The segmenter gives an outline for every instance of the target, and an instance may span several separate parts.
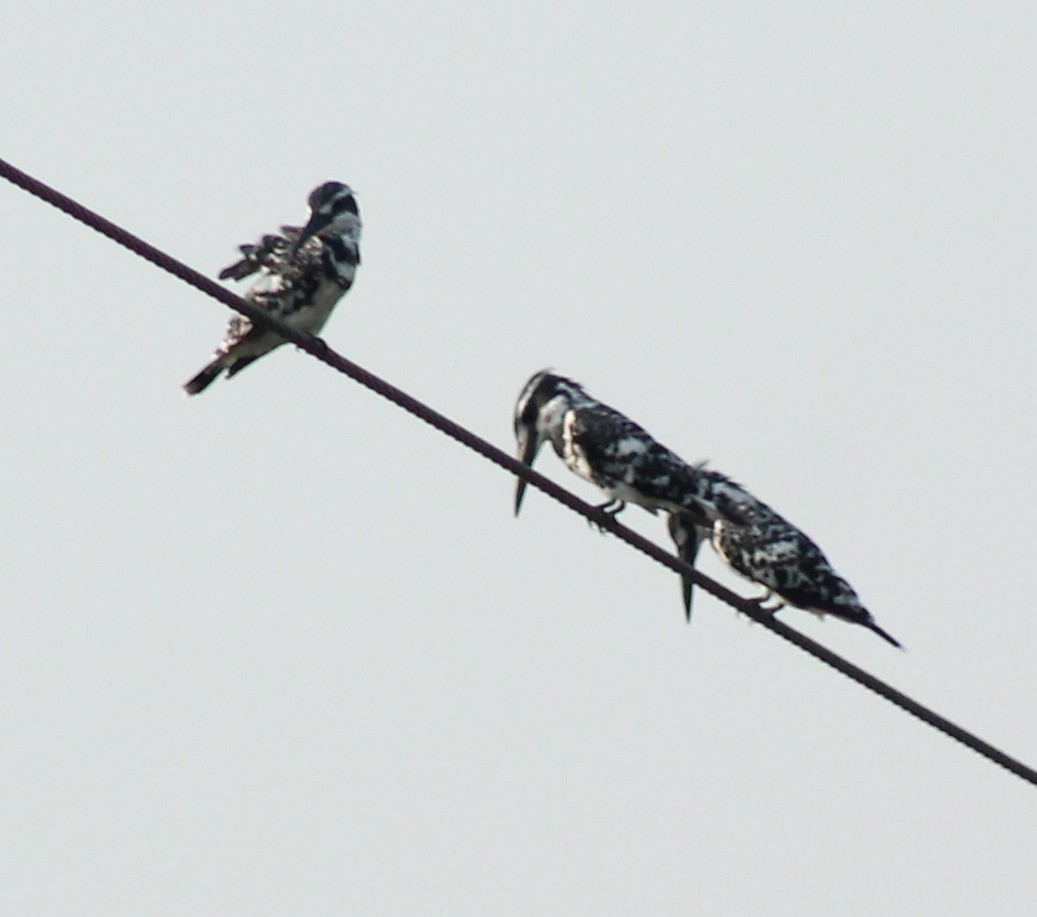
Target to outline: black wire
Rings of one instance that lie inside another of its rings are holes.
[[[256,308],[222,286],[75,201],[0,159],[0,176],[45,201],[258,324],[267,326],[301,349],[540,490],[659,563],[684,576],[692,577],[695,584],[797,647],[924,722],[1037,787],[1037,772],[971,733],[759,609],[753,601],[741,597],[617,521],[427,405],[332,350],[322,339],[296,330]]]

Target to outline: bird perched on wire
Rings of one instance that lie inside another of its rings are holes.
[[[750,498],[743,489],[720,473],[689,464],[621,412],[591,397],[576,381],[546,370],[533,374],[520,393],[515,407],[514,424],[519,460],[531,467],[543,443],[550,442],[556,453],[571,471],[601,489],[609,499],[599,507],[609,517],[620,512],[631,502],[652,512],[706,511],[710,518],[739,518],[741,503]],[[519,512],[527,483],[519,478],[515,496],[515,515]]]
[[[718,471],[686,462],[621,412],[591,397],[580,384],[547,370],[534,374],[521,391],[515,407],[514,424],[519,460],[531,467],[542,445],[548,442],[571,471],[601,489],[609,499],[599,508],[610,516],[622,511],[628,501],[653,512],[665,510],[679,557],[693,565],[702,541],[708,538],[721,558],[735,571],[764,587],[760,605],[772,599],[823,615],[828,614],[865,626],[896,646],[901,645],[877,625],[848,582],[838,575],[814,541],[735,481]],[[693,586],[689,577],[682,577],[682,593],[689,621]],[[515,514],[519,512],[527,483],[519,478],[515,496]]]
[[[322,330],[336,304],[352,285],[360,259],[359,247],[362,225],[354,193],[350,187],[337,181],[329,181],[314,189],[308,199],[310,218],[304,227],[283,226],[281,234],[267,234],[258,243],[240,245],[241,259],[220,272],[220,279],[240,280],[257,273],[258,277],[245,296],[246,301],[301,331],[316,334]],[[182,387],[190,396],[203,391],[225,370],[228,379],[285,342],[280,336],[240,315],[233,315],[213,360]]]
[[[868,628],[895,647],[902,648],[901,643],[879,626],[850,583],[837,573],[819,546],[801,530],[760,501],[743,509],[742,523],[737,525],[721,519],[714,520],[711,542],[716,552],[733,570],[763,587],[765,593],[757,600],[762,610],[774,612],[786,604],[815,613],[820,617],[828,615]]]
[[[762,610],[774,613],[786,604],[823,616],[827,614],[868,628],[896,647],[901,648],[901,644],[877,624],[851,585],[837,573],[819,546],[801,530],[743,488],[745,498],[739,503],[738,518],[711,517],[699,507],[669,514],[668,528],[679,558],[693,567],[702,541],[708,541],[722,560],[737,573],[763,587],[763,594],[754,600]],[[694,582],[687,576],[681,576],[681,584],[686,616],[690,622]],[[728,480],[728,486],[737,486]]]

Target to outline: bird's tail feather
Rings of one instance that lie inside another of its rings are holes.
[[[867,621],[864,625],[867,627],[896,648],[903,649],[903,645],[873,621]]]
[[[218,376],[223,368],[221,361],[215,360],[203,368],[199,373],[183,385],[184,391],[189,395],[195,395],[205,390]]]

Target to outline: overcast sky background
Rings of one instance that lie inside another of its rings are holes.
[[[191,400],[178,387],[206,361],[227,320],[226,309],[6,183],[0,190],[3,269],[0,721],[0,911],[13,914],[1032,914],[1037,791],[700,594],[691,628],[684,624],[676,577],[532,490],[517,521],[507,475],[307,356],[286,348]],[[527,376],[549,364],[629,414],[689,460],[710,459],[810,532],[907,652],[899,653],[865,630],[788,609],[782,619],[1033,766],[1037,761],[1035,693],[1034,253],[1037,248],[1037,8],[1031,3],[326,3],[24,4],[8,12],[0,38],[2,156],[211,276],[234,257],[236,245],[305,215],[305,194],[330,177],[357,189],[365,225],[362,270],[325,332],[332,346],[510,451],[512,404]],[[587,498],[597,497],[545,451],[537,467]],[[665,523],[633,508],[623,519],[665,544]],[[702,569],[748,593],[707,551]]]

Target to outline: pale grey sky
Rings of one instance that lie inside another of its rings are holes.
[[[302,354],[285,349],[190,401],[178,387],[203,364],[228,318],[223,308],[16,189],[3,186],[3,537],[0,585],[0,912],[15,914],[1031,914],[1037,802],[1034,789],[856,687],[703,594],[686,627],[676,578],[533,491],[516,522],[506,475]],[[788,610],[783,619],[1032,765],[1037,759],[1033,706],[1034,598],[1034,252],[1037,247],[1037,9],[1030,3],[668,4],[300,3],[25,5],[8,12],[0,39],[2,156],[213,276],[242,242],[304,215],[305,193],[329,177],[356,188],[365,222],[364,267],[325,335],[342,352],[510,450],[513,399],[530,372],[551,364],[640,421],[674,450],[730,472],[812,534],[908,653],[898,653],[867,631]],[[596,496],[546,453],[537,466],[580,494]],[[631,509],[625,521],[665,543],[663,523]],[[747,592],[709,555],[704,571]]]

